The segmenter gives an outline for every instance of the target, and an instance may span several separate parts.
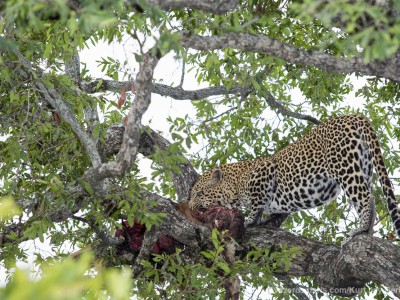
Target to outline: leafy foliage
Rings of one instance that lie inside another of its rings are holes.
[[[129,298],[131,287],[130,275],[128,270],[102,270],[99,264],[97,269],[92,267],[93,259],[90,255],[84,255],[78,260],[66,259],[61,262],[54,262],[42,266],[42,278],[38,280],[32,280],[27,272],[17,269],[13,275],[12,280],[8,283],[6,288],[0,290],[0,299],[83,299],[110,299],[125,299]]]
[[[145,268],[140,278],[136,283],[136,288],[141,292],[141,296],[149,298],[158,298],[159,292],[163,298],[174,298],[178,297],[198,299],[208,299],[221,298],[225,292],[223,288],[226,281],[231,279],[238,275],[242,278],[243,284],[248,286],[255,285],[264,289],[275,287],[278,283],[273,279],[272,272],[284,272],[290,267],[290,259],[296,255],[297,251],[295,248],[291,249],[284,249],[280,252],[270,252],[270,249],[256,249],[250,251],[244,259],[236,261],[233,265],[229,265],[221,256],[224,250],[224,244],[219,233],[215,229],[212,233],[211,238],[214,248],[200,253],[207,259],[205,264],[202,263],[190,264],[185,263],[185,250],[177,250],[176,254],[172,255],[155,255],[154,260],[158,268],[154,268],[153,264],[147,261],[142,262]]]

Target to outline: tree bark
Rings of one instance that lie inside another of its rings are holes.
[[[244,242],[243,244],[247,245],[251,242],[260,247],[266,247],[271,246],[277,248],[284,246],[288,248],[294,247],[298,248],[298,255],[291,261],[291,265],[287,274],[293,276],[310,276],[316,279],[320,289],[332,294],[346,296],[350,296],[358,294],[363,286],[369,281],[378,282],[390,289],[398,296],[400,296],[399,284],[400,280],[400,249],[393,242],[366,235],[360,235],[355,237],[342,246],[333,245],[311,240],[304,237],[295,235],[285,230],[268,227],[255,227],[247,229]]]
[[[207,51],[218,49],[225,49],[229,48],[262,53],[284,59],[288,63],[321,68],[327,71],[337,73],[352,73],[357,72],[363,75],[370,76],[375,76],[390,79],[396,82],[400,82],[399,71],[400,67],[398,58],[400,54],[398,53],[391,58],[384,61],[374,61],[366,64],[361,57],[354,57],[350,58],[334,56],[320,51],[301,49],[280,41],[271,38],[265,35],[255,35],[244,33],[230,33],[220,36],[186,36],[186,33],[182,33],[182,45],[188,48]]]

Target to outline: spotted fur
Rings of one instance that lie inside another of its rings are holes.
[[[306,136],[269,157],[223,165],[207,171],[195,184],[192,189],[189,204],[192,209],[206,208],[210,205],[219,205],[229,208],[239,208],[246,207],[251,211],[245,221],[246,225],[260,222],[263,211],[269,214],[284,214],[324,205],[337,197],[341,190],[345,192],[360,217],[360,227],[352,232],[351,236],[363,233],[372,234],[373,226],[376,215],[375,206],[371,188],[373,168],[377,174],[384,193],[396,233],[400,238],[400,225],[399,210],[397,206],[393,189],[383,159],[379,143],[373,128],[365,118],[355,115],[335,118],[321,124],[316,127]]]

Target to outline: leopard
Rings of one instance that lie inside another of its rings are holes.
[[[324,205],[334,200],[343,191],[359,216],[359,227],[350,232],[350,239],[359,234],[372,235],[376,214],[375,203],[372,191],[373,172],[375,171],[381,186],[396,235],[400,238],[400,225],[399,210],[395,197],[394,190],[385,165],[380,144],[374,129],[367,119],[360,115],[346,115],[329,119],[312,128],[309,133],[270,156],[220,165],[209,169],[196,181],[191,190],[188,203],[191,209],[203,211],[210,206],[221,206],[231,209],[245,209],[249,212],[245,219],[245,226],[254,226],[267,221],[261,215],[267,214],[279,227],[289,214],[302,210],[306,210]]]

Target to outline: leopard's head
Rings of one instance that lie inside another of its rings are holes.
[[[224,172],[219,168],[213,168],[205,173],[194,185],[191,192],[189,203],[189,207],[193,210],[205,210],[208,206],[213,205],[218,205],[226,207],[231,209],[231,204],[237,197],[237,187],[231,184],[227,177],[225,179]]]

